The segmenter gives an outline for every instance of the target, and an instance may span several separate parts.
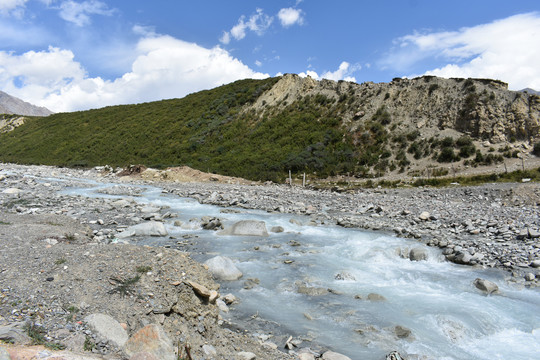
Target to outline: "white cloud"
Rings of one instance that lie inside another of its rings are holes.
[[[37,105],[44,106],[56,112],[78,110],[101,107],[109,105],[151,101],[184,96],[189,93],[214,87],[244,78],[265,78],[269,75],[254,71],[220,47],[206,48],[167,36],[156,36],[140,38],[136,48],[135,60],[132,65],[131,71],[113,80],[105,80],[99,77],[90,78],[81,64],[74,60],[74,55],[71,51],[50,47],[47,51],[36,52],[32,51],[19,55],[7,52],[0,52],[0,89],[12,95]]]
[[[401,71],[406,71],[418,62],[428,59],[446,62],[446,64],[425,72],[425,74],[447,77],[474,77],[499,79],[509,83],[509,87],[516,90],[528,87],[540,89],[540,68],[538,64],[540,57],[540,13],[528,13],[513,16],[486,24],[465,28],[450,32],[417,33],[405,36],[396,41],[397,48],[384,62],[385,66],[390,66]]]
[[[84,1],[80,3],[72,0],[68,0],[63,2],[60,6],[60,12],[59,14],[61,18],[78,26],[82,27],[91,23],[90,15],[100,15],[109,16],[113,14],[114,10],[109,9],[105,3],[95,0]]]
[[[218,40],[222,43],[225,44],[225,45],[230,43],[230,33],[226,31],[224,31],[221,38]]]
[[[299,76],[304,77],[309,76],[317,80],[326,79],[337,81],[342,80],[356,82],[355,77],[351,75],[357,71],[361,69],[361,65],[357,64],[351,66],[348,62],[344,61],[340,64],[338,69],[334,71],[327,71],[320,75],[316,72],[312,70],[307,70],[309,71],[299,73]]]
[[[18,18],[21,18],[24,13],[24,9],[25,3],[29,0],[0,0],[0,15],[7,16],[12,15]]]
[[[278,17],[283,27],[289,27],[296,24],[301,25],[303,24],[304,19],[302,10],[293,8],[282,8],[278,13]]]
[[[273,17],[265,14],[261,8],[257,8],[255,14],[251,15],[247,21],[245,16],[243,15],[240,17],[237,24],[233,26],[229,32],[224,32],[224,33],[220,40],[224,44],[229,44],[231,35],[235,40],[240,40],[244,38],[248,30],[254,32],[259,36],[263,35],[265,31],[269,28],[273,21]]]
[[[263,65],[261,61],[257,60],[256,59],[255,64],[257,67],[261,67]]]

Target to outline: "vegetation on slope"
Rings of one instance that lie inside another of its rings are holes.
[[[171,166],[187,165],[201,170],[254,179],[277,179],[284,176],[288,170],[318,172],[322,175],[344,170],[352,156],[352,148],[343,141],[344,135],[339,119],[320,106],[312,106],[321,99],[308,97],[278,113],[260,118],[253,112],[242,112],[243,107],[252,103],[260,94],[274,85],[278,78],[262,80],[243,80],[211,90],[195,93],[183,98],[135,105],[115,106],[80,112],[55,114],[45,118],[30,118],[25,125],[0,137],[0,160],[6,162],[68,166],[80,166],[144,164],[151,167],[161,168]]]

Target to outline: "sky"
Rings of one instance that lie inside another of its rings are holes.
[[[507,82],[512,90],[527,88],[540,89],[540,2],[524,0],[452,0],[384,0],[374,1],[352,0],[197,0],[0,0],[0,90],[36,105],[44,106],[55,112],[75,111],[120,104],[131,104],[179,97],[246,78],[263,78],[289,73],[333,80],[387,82],[396,77],[414,77],[426,74],[447,77],[493,78]]]

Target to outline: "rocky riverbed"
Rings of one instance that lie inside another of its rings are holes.
[[[107,193],[137,197],[141,189],[128,183],[144,183],[136,177],[118,178],[114,173],[96,169],[85,171],[45,167],[2,164],[0,168],[0,260],[0,335],[7,332],[15,343],[30,343],[28,327],[48,345],[103,358],[135,358],[145,351],[139,331],[159,340],[163,360],[178,350],[186,356],[187,346],[193,359],[263,359],[312,358],[325,352],[324,348],[302,350],[292,345],[294,341],[283,335],[268,339],[246,334],[240,329],[232,329],[220,318],[218,304],[234,302],[234,298],[219,293],[219,287],[205,267],[191,260],[188,253],[179,249],[143,247],[125,244],[117,240],[128,227],[147,220],[160,221],[176,216],[165,209],[152,209],[127,200],[62,195],[58,192],[68,186],[89,186],[77,178],[94,179],[97,183],[118,181],[125,185],[107,189]],[[167,192],[197,199],[200,203],[308,215],[314,224],[331,224],[392,232],[439,248],[448,260],[470,266],[502,268],[508,275],[508,280],[527,287],[537,287],[540,275],[540,219],[539,214],[540,186],[534,183],[492,184],[476,187],[458,187],[442,189],[376,189],[342,193],[276,185],[240,185],[216,183],[178,183],[164,181],[157,185]],[[39,348],[44,359],[53,350]],[[286,345],[292,350],[290,355],[278,350]],[[102,328],[117,328],[113,337]],[[61,177],[64,181],[46,180],[47,177]],[[64,359],[77,358],[72,353]]]

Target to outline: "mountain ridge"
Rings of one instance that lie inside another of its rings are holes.
[[[46,108],[33,105],[18,98],[8,94],[0,90],[0,114],[7,114],[27,116],[47,116],[53,114],[53,112]]]

